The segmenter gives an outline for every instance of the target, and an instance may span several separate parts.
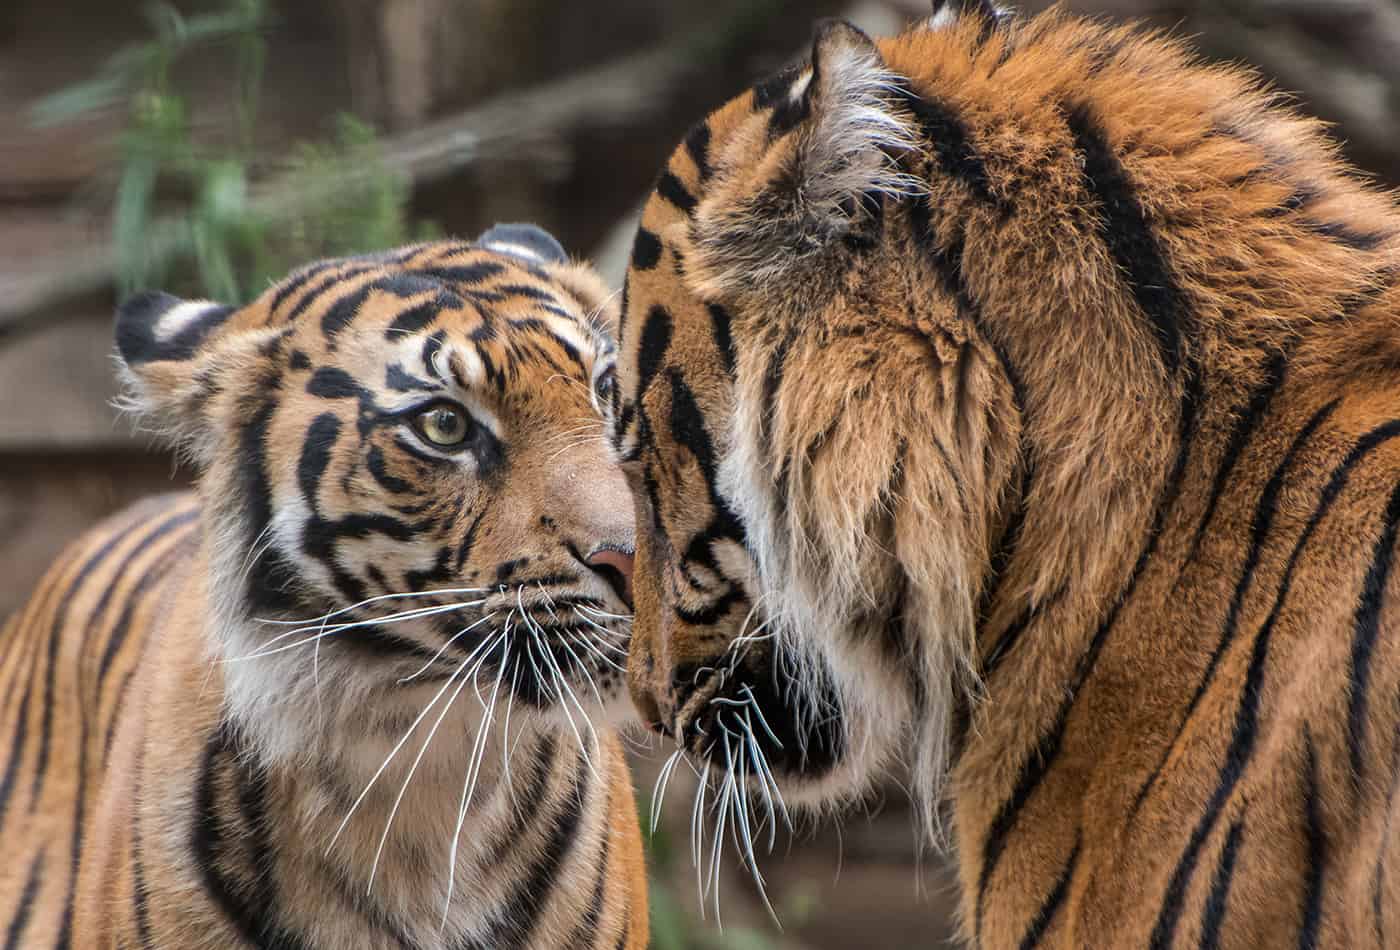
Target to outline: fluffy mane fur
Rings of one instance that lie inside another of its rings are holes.
[[[1250,71],[1202,62],[1181,42],[1152,30],[1095,23],[1054,11],[1023,21],[974,3],[937,5],[931,22],[876,42],[847,27],[819,29],[811,64],[762,83],[709,116],[674,154],[643,217],[627,287],[615,437],[639,498],[638,611],[632,658],[633,693],[644,712],[699,757],[714,756],[709,727],[758,683],[792,677],[763,715],[783,720],[803,751],[769,743],[784,795],[825,804],[856,792],[903,747],[912,747],[929,831],[940,799],[951,796],[969,932],[982,946],[1149,942],[1160,948],[1210,925],[1182,915],[1205,904],[1202,863],[1220,858],[1231,823],[1273,808],[1268,831],[1248,836],[1234,939],[1244,946],[1295,937],[1271,901],[1288,892],[1319,902],[1299,840],[1353,856],[1346,873],[1384,864],[1395,717],[1400,656],[1362,627],[1392,630],[1388,568],[1395,527],[1385,499],[1400,473],[1389,426],[1400,391],[1400,220],[1393,200],[1343,163],[1319,123],[1294,113]],[[1348,770],[1364,773],[1321,827],[1294,790],[1323,787]],[[1359,905],[1317,924],[1344,946],[1369,925]],[[1141,855],[1130,871],[1106,869],[1124,847]],[[761,651],[734,648],[756,629],[773,636]],[[1397,906],[1377,882],[1374,916]],[[823,129],[850,128],[836,156]],[[1277,768],[1296,776],[1286,792],[1268,778]]]

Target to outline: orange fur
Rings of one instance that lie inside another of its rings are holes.
[[[241,310],[146,297],[124,307],[117,332],[133,407],[201,467],[198,492],[146,501],[97,527],[63,554],[1,637],[0,834],[11,866],[0,874],[0,918],[14,947],[594,947],[642,949],[648,940],[645,867],[624,749],[603,715],[622,685],[604,658],[623,602],[584,562],[597,545],[631,548],[624,486],[600,439],[591,379],[611,359],[606,289],[586,266],[494,248],[489,231],[480,244],[441,242],[307,267]],[[438,450],[410,422],[424,401],[464,406],[479,429],[463,447]],[[478,604],[394,620],[393,614],[468,600],[453,588],[482,589]],[[579,700],[536,678],[554,661]],[[357,600],[402,590],[412,595],[348,610]],[[480,775],[469,807],[458,817],[470,768]],[[272,639],[297,628],[265,623],[315,617],[290,639]],[[596,720],[596,738],[564,718]],[[461,636],[453,633],[488,615],[496,619]],[[408,727],[450,685],[419,728]]]
[[[1053,11],[1025,21],[991,18],[972,0],[898,37],[875,42],[840,22],[819,28],[811,63],[763,83],[718,110],[677,149],[644,212],[626,292],[613,437],[637,501],[639,535],[630,684],[642,714],[699,758],[722,765],[717,736],[749,733],[788,799],[825,806],[862,793],[873,775],[910,747],[929,831],[940,799],[950,798],[966,936],[980,947],[1380,946],[1400,928],[1393,816],[1400,765],[1400,648],[1391,562],[1400,512],[1400,288],[1400,218],[1394,203],[1342,163],[1319,124],[1291,112],[1248,71],[1199,62],[1181,42],[1144,29],[1103,25]]]

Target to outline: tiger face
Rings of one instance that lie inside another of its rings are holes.
[[[329,736],[402,731],[404,716],[422,709],[425,692],[474,683],[478,697],[507,698],[526,715],[576,719],[604,715],[621,693],[621,662],[630,597],[633,526],[625,482],[608,455],[597,410],[602,370],[612,362],[610,297],[590,269],[569,263],[553,238],[531,226],[500,226],[473,243],[442,241],[375,256],[326,261],[301,269],[242,309],[148,293],[126,304],[119,313],[118,342],[131,405],[145,424],[173,439],[199,467],[208,531],[215,533],[210,592],[221,620],[215,634],[234,720],[250,727],[271,757],[301,754]],[[328,718],[350,728],[339,731],[314,727]]]
[[[919,100],[885,63],[875,43],[846,23],[820,27],[810,63],[787,70],[729,102],[694,129],[670,159],[644,211],[627,278],[611,432],[637,508],[636,616],[629,672],[632,694],[645,719],[716,768],[745,771],[754,785],[779,783],[788,800],[824,803],[856,794],[912,741],[930,774],[941,773],[952,720],[968,687],[978,594],[1015,472],[1018,417],[1011,384],[986,337],[958,312],[957,290],[909,262],[931,258],[913,245],[929,184],[915,116]],[[954,22],[954,31],[992,29],[991,13]]]

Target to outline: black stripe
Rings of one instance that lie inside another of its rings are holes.
[[[1068,125],[1073,135],[1075,148],[1083,157],[1083,175],[1086,186],[1099,205],[1099,231],[1141,309],[1152,324],[1167,375],[1173,378],[1186,360],[1183,338],[1189,314],[1186,297],[1176,281],[1135,193],[1134,184],[1118,160],[1102,129],[1084,104],[1065,108]]]
[[[655,234],[644,227],[639,226],[634,239],[631,258],[631,266],[637,270],[650,270],[654,268],[659,260],[662,248],[661,242]]]
[[[393,494],[402,494],[412,491],[413,487],[411,483],[391,474],[387,468],[383,451],[378,445],[372,445],[369,450],[366,459],[367,466],[372,476],[381,487]]]
[[[1373,550],[1370,566],[1364,581],[1355,614],[1351,654],[1351,671],[1348,710],[1348,744],[1353,777],[1359,786],[1364,775],[1365,749],[1371,664],[1380,626],[1380,618],[1385,592],[1393,562],[1398,523],[1400,523],[1400,483],[1392,491],[1384,514],[1384,526]]]
[[[697,203],[695,197],[691,195],[680,180],[671,171],[666,171],[659,177],[655,192],[687,215],[692,213]]]
[[[972,143],[969,128],[947,104],[918,95],[904,85],[899,90],[903,103],[913,114],[919,125],[922,137],[931,145],[941,171],[945,175],[964,184],[975,198],[986,204],[999,206],[1003,203],[992,193],[989,177],[984,160]]]
[[[1235,467],[1252,435],[1259,427],[1267,415],[1273,399],[1283,381],[1286,370],[1286,354],[1281,352],[1274,355],[1266,366],[1260,384],[1252,391],[1245,409],[1237,415],[1216,473],[1206,507],[1182,565],[1182,575],[1195,560],[1220,499],[1227,486],[1231,484]],[[1179,576],[1177,586],[1182,583]]]
[[[1322,880],[1327,860],[1327,844],[1319,810],[1319,793],[1316,756],[1310,729],[1304,725],[1304,826],[1307,842],[1307,861],[1304,871],[1304,885],[1302,919],[1298,942],[1299,950],[1315,950],[1321,920]]]
[[[1251,531],[1251,542],[1219,637],[1200,680],[1179,722],[1172,739],[1163,750],[1158,761],[1139,790],[1129,813],[1129,821],[1134,817],[1156,783],[1165,765],[1191,721],[1197,707],[1212,683],[1220,662],[1237,635],[1240,616],[1245,597],[1252,584],[1265,544],[1272,532],[1280,493],[1296,457],[1312,434],[1333,412],[1337,404],[1335,400],[1314,414],[1294,438],[1263,489],[1257,503]]]
[[[1176,457],[1165,481],[1146,540],[1123,588],[1113,603],[1078,664],[1069,688],[1050,727],[1023,762],[1011,797],[1005,801],[996,814],[983,847],[983,861],[978,883],[974,917],[975,933],[980,933],[986,890],[1006,845],[1006,841],[1022,810],[1051,768],[1060,749],[1071,711],[1083,686],[1093,672],[1103,647],[1120,611],[1132,596],[1144,570],[1155,554],[1169,512],[1177,502],[1193,442],[1196,408],[1199,402],[1198,377],[1194,374],[1188,380],[1182,407]]]
[[[270,882],[261,879],[267,859],[264,829],[241,827],[227,811],[228,803],[219,801],[216,785],[218,772],[226,771],[238,780],[240,797],[248,795],[242,787],[253,778],[244,773],[230,724],[220,724],[207,743],[195,790],[195,802],[189,834],[191,849],[206,892],[217,909],[243,939],[254,947],[281,950],[310,950],[300,937],[279,927],[275,919]],[[255,868],[247,869],[256,880],[251,884],[233,879],[227,865],[251,850]],[[248,802],[238,802],[246,818]]]
[[[504,902],[495,910],[493,923],[482,938],[470,940],[460,945],[459,950],[497,950],[527,946],[541,915],[541,911],[556,886],[566,860],[577,838],[588,792],[587,771],[577,760],[574,765],[574,780],[559,806],[547,822],[549,831],[535,859],[529,866],[523,879],[516,883]]]
[[[1077,834],[1074,847],[1051,891],[1037,910],[1019,944],[1019,950],[1032,950],[1039,945],[1060,907],[1067,896],[1081,850],[1082,840]]]
[[[648,310],[642,329],[636,358],[638,367],[636,395],[636,399],[640,402],[658,371],[671,341],[673,324],[671,314],[663,307],[655,305]]]
[[[153,943],[148,901],[149,897],[145,875],[143,851],[143,843],[140,824],[140,807],[133,809],[130,819],[131,825],[132,869],[132,912],[135,923],[139,945],[142,950],[151,950]],[[141,773],[144,767],[143,760],[138,758],[137,775]],[[138,756],[142,755],[138,749]]]
[[[41,791],[50,771],[48,767],[53,723],[55,678],[58,665],[58,652],[79,590],[94,570],[105,561],[120,543],[132,537],[138,525],[132,525],[112,536],[89,558],[67,586],[62,605],[57,612],[48,636],[42,716],[36,765],[31,791],[31,812],[38,804]],[[4,781],[0,781],[0,822],[3,818],[15,766],[20,758],[18,753],[10,758]],[[21,713],[17,727],[16,741],[11,749],[22,750],[27,717]],[[135,556],[145,549],[148,540],[143,539],[130,555]],[[170,527],[168,522],[149,537],[157,537]],[[28,686],[21,710],[27,706],[30,693]]]
[[[134,612],[140,605],[140,599],[153,586],[168,576],[168,568],[180,549],[178,542],[149,565],[127,594],[122,611],[106,641],[98,667],[97,684],[104,684],[111,665],[129,635]],[[129,555],[127,560],[118,570],[123,571],[135,557],[149,548],[151,544],[172,531],[198,520],[199,514],[198,510],[189,510],[176,515],[164,523],[154,532],[142,541],[141,547]],[[90,616],[95,620],[100,614],[94,610]]]
[[[445,308],[438,299],[418,304],[398,314],[385,330],[385,338],[393,339],[401,335],[416,333],[430,325]]]
[[[1242,815],[1231,823],[1212,880],[1211,888],[1204,906],[1201,927],[1200,950],[1218,950],[1220,931],[1228,904],[1228,899],[1243,831],[1244,820]]]
[[[531,770],[524,787],[517,790],[513,782],[509,790],[513,807],[511,823],[495,838],[490,851],[481,860],[482,871],[495,871],[520,845],[522,840],[539,822],[539,810],[547,792],[559,752],[558,743],[554,736],[545,734],[526,758],[531,764]]]
[[[294,321],[315,305],[324,294],[340,284],[366,274],[375,269],[371,266],[356,266],[331,274],[311,286],[289,313],[287,317],[288,322]]]
[[[1229,747],[1215,789],[1172,875],[1153,933],[1152,950],[1164,950],[1169,947],[1181,912],[1185,894],[1205,839],[1215,825],[1231,793],[1240,779],[1252,753],[1265,663],[1273,627],[1290,590],[1294,570],[1309,539],[1349,480],[1353,469],[1378,446],[1400,434],[1400,421],[1392,421],[1375,428],[1362,437],[1333,471],[1319,498],[1318,504],[1293,548],[1281,579],[1270,613],[1256,636]]]
[[[727,309],[718,304],[708,304],[707,308],[711,321],[712,336],[726,374],[732,381],[735,377],[737,360],[735,347],[732,336],[732,319]]]
[[[5,950],[19,950],[23,945],[22,940],[37,897],[45,852],[41,851],[31,862],[29,872],[14,915],[7,930]]]
[[[709,177],[712,171],[709,162],[709,148],[711,137],[708,121],[701,121],[692,127],[684,139],[684,145],[696,167],[699,181],[703,182]]]
[[[1395,729],[1392,743],[1391,764],[1392,771],[1382,829],[1374,865],[1372,885],[1372,902],[1373,922],[1377,940],[1377,946],[1383,948],[1388,946],[1385,937],[1385,905],[1383,899],[1385,888],[1385,873],[1397,801],[1397,794],[1400,790],[1400,729]]]
[[[608,789],[608,799],[603,807],[600,831],[601,841],[599,851],[592,859],[597,867],[594,886],[583,918],[576,924],[566,945],[569,950],[585,950],[597,934],[602,916],[609,872],[610,844],[611,788]]]
[[[275,315],[277,311],[290,296],[304,287],[313,278],[338,265],[340,261],[323,261],[303,268],[297,271],[284,280],[278,287],[269,304],[268,309],[269,315]]]

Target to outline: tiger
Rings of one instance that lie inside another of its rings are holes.
[[[822,813],[869,794],[878,776],[908,766],[919,841],[954,850],[961,940],[973,947],[1387,947],[1400,941],[1400,579],[1393,569],[1400,509],[1400,218],[1394,198],[1345,162],[1329,134],[1243,66],[1210,64],[1171,34],[1052,10],[1031,16],[947,0],[900,35],[875,40],[840,19],[818,25],[807,60],[756,84],[696,124],[670,156],[644,206],[627,270],[618,354],[607,372],[609,432],[636,504],[635,611],[627,680],[641,716],[709,776],[710,809],[751,865],[755,842],[785,808]]]
[[[594,374],[608,361],[617,303],[590,266],[570,261],[554,237],[532,225],[497,225],[475,241],[443,240],[304,266],[242,308],[145,292],[119,306],[115,331],[124,402],[142,428],[169,439],[196,472],[195,490],[143,500],[94,528],[60,557],[0,635],[0,843],[0,924],[7,948],[594,948],[642,950],[648,933],[644,863],[631,781],[616,728],[628,709],[623,673],[633,540],[631,499],[601,433]]]

